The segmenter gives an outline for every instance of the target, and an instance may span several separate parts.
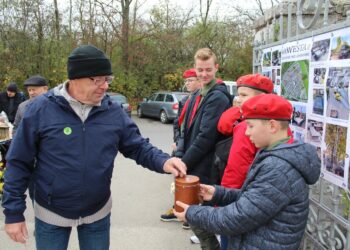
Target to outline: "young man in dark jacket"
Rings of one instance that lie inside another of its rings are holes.
[[[260,150],[253,161],[246,179],[241,189],[229,189],[219,186],[201,185],[200,195],[206,200],[221,206],[217,208],[212,207],[190,206],[177,201],[178,205],[184,208],[184,212],[174,214],[180,219],[212,232],[229,236],[228,249],[270,250],[274,249],[297,250],[302,239],[307,222],[309,207],[309,185],[316,183],[320,174],[320,161],[315,148],[311,145],[294,141],[288,134],[289,123],[292,113],[292,106],[285,98],[272,94],[254,96],[242,105],[242,116],[247,122],[246,134],[254,144]]]
[[[201,89],[193,95],[189,102],[188,107],[189,112],[186,112],[183,124],[184,128],[184,153],[181,160],[186,164],[187,168],[188,174],[198,176],[201,183],[210,184],[211,169],[214,157],[215,145],[222,137],[216,129],[218,121],[222,113],[227,109],[231,107],[232,98],[224,84],[217,84],[215,76],[219,66],[217,62],[216,56],[213,51],[207,48],[202,48],[196,52],[194,58],[195,62],[194,67],[196,71],[197,77],[200,81],[202,85]],[[190,226],[195,234],[201,241],[201,245],[211,248],[213,245],[218,246],[219,244],[215,236],[209,235],[204,230]]]
[[[139,164],[159,173],[165,172],[183,176],[186,172],[186,166],[177,158],[172,158],[153,146],[141,136],[136,124],[131,120],[118,104],[113,103],[105,93],[113,79],[110,61],[102,51],[91,45],[84,45],[74,49],[68,58],[67,70],[69,80],[45,94],[39,96],[28,106],[7,154],[7,167],[3,198],[3,203],[5,218],[5,230],[11,239],[25,244],[28,234],[24,216],[25,206],[25,194],[29,180],[33,180],[36,250],[48,249],[52,250],[66,249],[72,227],[77,226],[80,249],[109,249],[110,217],[112,203],[110,186],[115,157],[119,151],[126,157],[133,159]]]

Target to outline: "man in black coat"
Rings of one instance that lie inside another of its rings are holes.
[[[16,113],[19,105],[21,102],[25,101],[25,98],[23,94],[19,92],[16,83],[12,82],[7,86],[7,90],[5,91],[0,93],[0,112],[4,111],[6,114],[8,118],[9,122],[13,123],[15,118]]]
[[[201,82],[202,88],[191,97],[188,109],[191,112],[186,112],[185,118],[184,135],[184,154],[182,158],[186,165],[188,170],[188,174],[198,176],[201,183],[210,184],[210,171],[213,159],[215,146],[216,142],[222,139],[217,130],[217,123],[222,113],[231,106],[232,99],[225,85],[217,83],[215,77],[218,67],[215,54],[209,48],[204,48],[197,51],[195,55],[195,68],[198,78]]]
[[[222,113],[227,109],[231,107],[232,99],[224,84],[218,84],[215,78],[218,67],[216,56],[209,48],[202,48],[197,51],[194,57],[195,61],[194,67],[196,71],[197,77],[201,82],[202,88],[195,94],[191,98],[188,108],[189,112],[186,112],[184,123],[184,153],[182,159],[186,165],[188,174],[198,176],[202,184],[210,184],[210,177],[216,143],[222,139],[217,130],[217,123]],[[219,247],[219,243],[216,239],[214,235],[209,234],[201,229],[192,227],[191,228],[200,240],[202,248],[207,249],[214,249]]]

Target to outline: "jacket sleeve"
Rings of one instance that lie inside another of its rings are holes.
[[[256,154],[257,149],[247,136],[245,134],[246,127],[246,123],[242,122],[234,129],[233,140],[230,150],[227,165],[225,169],[221,183],[222,186],[233,188],[241,188],[246,178],[247,174]]]
[[[240,108],[238,107],[232,107],[223,112],[220,118],[218,123],[217,128],[219,132],[225,135],[232,135],[234,127],[235,127],[237,121],[238,122],[240,120],[241,116]]]
[[[119,147],[119,151],[126,157],[130,158],[136,161],[136,163],[141,165],[149,169],[160,173],[164,173],[163,168],[164,162],[170,158],[170,156],[162,151],[155,147],[150,143],[148,138],[143,138],[136,124],[125,114],[122,115],[126,115],[124,119],[126,121],[122,132],[122,136]]]
[[[38,134],[37,132],[39,117],[37,117],[38,111],[27,112],[27,114],[23,118],[12,141],[6,156],[7,163],[6,161],[5,181],[2,205],[4,207],[5,221],[6,224],[11,223],[21,222],[25,220],[23,214],[26,208],[25,201],[26,197],[25,193],[32,173],[35,157],[37,153],[38,138]]]
[[[228,205],[237,200],[240,192],[240,189],[234,189],[226,188],[222,186],[216,185],[215,188],[215,192],[213,198],[210,202],[211,204],[219,206],[224,206]]]
[[[254,230],[264,225],[280,212],[291,200],[291,195],[290,184],[286,176],[274,166],[265,168],[265,170],[263,165],[260,171],[241,194],[238,200],[224,207],[217,208],[206,206],[190,206],[186,214],[186,218],[190,225],[194,225],[213,233],[235,236],[243,234]],[[228,197],[226,191],[216,194],[216,199],[222,199],[225,203],[225,197]],[[234,190],[229,191],[234,193]]]
[[[22,119],[23,114],[26,107],[26,106],[22,104],[24,103],[21,103],[18,108],[16,113],[13,125],[14,126],[13,129],[13,135],[14,135],[17,129],[19,124]]]
[[[182,158],[183,162],[187,165],[188,168],[193,168],[208,152],[213,151],[213,149],[217,140],[218,133],[216,127],[221,114],[230,106],[228,98],[222,93],[217,91],[215,91],[219,93],[211,95],[206,101],[205,106],[203,106],[203,114],[200,123],[199,132],[193,142],[187,150]]]

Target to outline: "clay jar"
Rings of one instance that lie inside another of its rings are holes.
[[[184,177],[177,177],[175,180],[175,211],[180,212],[184,212],[183,208],[180,207],[176,205],[176,201],[180,201],[186,204],[190,205],[194,205],[199,204],[199,199],[198,195],[199,191],[199,178],[196,176],[188,175]]]

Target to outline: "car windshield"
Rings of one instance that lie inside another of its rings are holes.
[[[125,96],[119,95],[113,95],[109,97],[112,99],[110,100],[118,102],[119,103],[127,103],[127,100]]]
[[[185,96],[189,96],[188,95],[187,93],[182,93],[184,94],[175,94],[176,97],[178,101],[181,101]]]

